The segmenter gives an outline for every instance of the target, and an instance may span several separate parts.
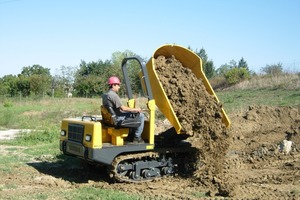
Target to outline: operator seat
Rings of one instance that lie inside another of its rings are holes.
[[[104,124],[118,128],[124,127],[125,128],[136,128],[140,126],[141,122],[141,121],[138,115],[140,114],[138,113],[134,113],[131,115],[136,115],[131,118],[129,118],[122,120],[117,121],[117,117],[112,107],[110,107],[106,108],[105,106],[101,105],[101,113]]]

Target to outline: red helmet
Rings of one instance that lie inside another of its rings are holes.
[[[114,76],[111,76],[108,80],[108,84],[111,85],[116,84],[120,84],[121,83],[118,77]]]

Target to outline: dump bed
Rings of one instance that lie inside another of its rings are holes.
[[[181,133],[182,127],[174,111],[166,94],[155,70],[155,59],[159,56],[163,56],[167,58],[174,56],[184,66],[182,67],[190,68],[197,78],[202,79],[204,85],[208,93],[214,96],[217,101],[219,101],[214,91],[204,73],[202,67],[202,61],[200,57],[196,54],[190,50],[180,46],[176,45],[167,44],[160,47],[154,52],[151,58],[146,65],[154,98],[157,106],[159,109],[170,122],[175,129],[177,133]],[[222,107],[223,121],[227,127],[230,125],[230,122],[223,108]]]

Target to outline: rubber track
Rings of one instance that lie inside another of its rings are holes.
[[[154,177],[150,179],[142,179],[136,180],[128,178],[130,177],[124,176],[120,176],[117,172],[117,167],[120,162],[130,159],[142,160],[142,158],[148,157],[155,158],[159,157],[159,153],[155,152],[147,152],[143,153],[131,154],[117,156],[112,163],[110,167],[108,167],[108,172],[111,178],[114,178],[115,181],[120,182],[134,183],[141,182],[148,182],[158,178],[160,177]]]

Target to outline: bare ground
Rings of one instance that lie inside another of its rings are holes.
[[[12,173],[0,171],[0,198],[21,197],[26,194],[41,193],[46,193],[50,199],[57,199],[57,195],[62,191],[88,186],[124,191],[130,194],[138,194],[150,199],[195,199],[204,198],[201,194],[207,194],[206,198],[221,199],[300,199],[300,139],[299,135],[300,129],[300,107],[275,107],[250,105],[248,109],[242,112],[230,115],[231,127],[227,129],[221,122],[220,105],[214,98],[204,92],[198,97],[199,91],[205,91],[201,85],[187,69],[181,69],[175,58],[167,61],[164,57],[156,62],[163,62],[168,65],[162,65],[163,70],[159,72],[159,63],[157,69],[160,74],[161,82],[165,84],[166,90],[181,122],[184,126],[187,132],[194,136],[188,139],[195,147],[199,148],[198,163],[197,168],[192,177],[184,178],[176,175],[146,183],[133,184],[113,183],[106,174],[104,169],[100,167],[86,169],[86,165],[69,165],[65,159],[58,162],[51,162],[52,158],[46,155],[39,156],[24,165],[17,165],[16,169],[12,169]],[[292,149],[288,154],[279,147],[285,139],[292,142]],[[173,74],[168,71],[168,66],[176,65],[179,70]],[[0,153],[7,154],[11,152],[8,146],[1,146]],[[6,186],[8,185],[17,185],[17,188]],[[176,80],[181,75],[179,84]],[[169,76],[163,75],[164,70]],[[189,91],[191,89],[196,92]]]

